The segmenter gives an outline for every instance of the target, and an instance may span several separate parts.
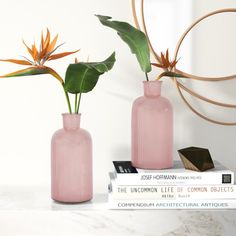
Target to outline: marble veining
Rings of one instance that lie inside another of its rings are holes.
[[[180,221],[182,222],[181,226],[176,229],[173,231],[163,235],[166,236],[194,236],[198,235],[211,236],[218,236],[222,235],[224,227],[221,222],[215,219],[211,213],[199,212],[190,213],[188,211],[185,216],[180,216]]]
[[[182,210],[109,210],[107,206],[107,198],[106,194],[96,194],[92,201],[82,204],[75,204],[71,205],[58,203],[50,200],[49,189],[44,187],[6,187],[0,186],[0,236],[51,236],[55,235],[60,236],[101,236],[111,235],[115,236],[178,236],[230,236],[235,234],[236,230],[236,210],[206,210],[204,211]]]
[[[222,214],[221,216],[224,221],[229,224],[235,227],[236,227],[236,216],[235,218],[236,213],[235,215],[236,210],[231,210],[233,211],[228,211],[227,214]]]

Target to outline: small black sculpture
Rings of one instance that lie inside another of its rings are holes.
[[[204,148],[194,147],[189,147],[187,148],[186,148],[178,150],[178,152],[183,163],[185,168],[188,169],[196,171],[203,171],[214,168],[214,164],[211,157],[209,150]]]

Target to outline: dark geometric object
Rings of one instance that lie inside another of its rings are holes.
[[[196,171],[203,171],[214,168],[214,164],[211,157],[209,150],[204,148],[194,147],[190,147],[179,150],[178,151],[178,152],[183,163],[185,168],[188,169]]]

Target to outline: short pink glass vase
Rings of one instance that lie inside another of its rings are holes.
[[[145,169],[162,169],[171,168],[173,165],[173,110],[170,102],[165,98],[161,96],[161,89],[162,81],[143,81],[144,91],[144,96],[138,98],[134,101],[132,109],[132,128],[131,153],[132,165],[135,167]]]
[[[77,203],[87,201],[91,199],[93,195],[92,172],[92,142],[90,134],[85,130],[80,128],[80,122],[81,114],[63,114],[63,128],[55,132],[52,138],[51,145],[51,196],[53,200],[66,203]]]

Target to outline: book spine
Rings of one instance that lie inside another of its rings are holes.
[[[148,199],[165,200],[176,200],[197,199],[236,199],[236,185],[203,185],[199,186],[195,185],[171,186],[145,186],[137,185],[139,186],[131,185],[122,186],[111,184],[110,187],[110,191],[113,199],[124,199],[128,200],[128,199],[132,200],[139,199],[143,200]]]
[[[108,203],[108,207],[111,209],[119,209],[117,210],[126,209],[133,209],[138,210],[138,209],[142,210],[149,209],[236,209],[236,199],[232,200],[223,200],[225,199],[217,200],[205,200],[183,201],[173,201],[159,200],[161,201],[153,200],[114,200],[110,198]]]
[[[148,173],[128,174],[116,174],[116,180],[118,184],[124,184],[147,185],[171,185],[169,184],[178,185],[184,185],[188,184],[189,185],[193,184],[197,185],[212,184],[210,185],[225,184],[234,184],[234,172],[230,171],[224,171],[226,172],[216,173],[213,172],[209,173],[204,172],[202,173],[198,172],[194,173],[164,173],[160,174],[152,173],[146,174]]]

